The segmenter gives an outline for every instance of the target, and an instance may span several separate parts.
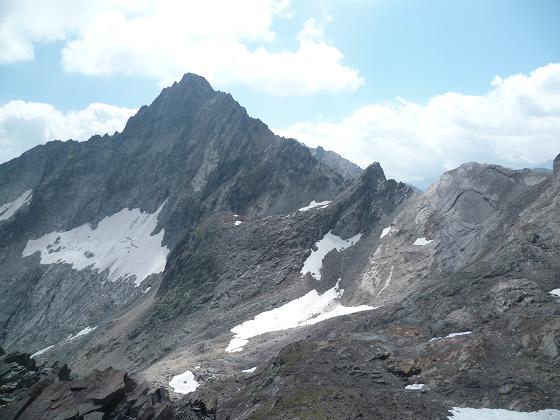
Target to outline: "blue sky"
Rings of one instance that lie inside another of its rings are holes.
[[[407,171],[375,157],[387,155],[379,150],[395,145],[394,128],[386,138],[378,129],[391,116],[399,126],[412,119],[425,121],[427,117],[412,117],[407,114],[415,107],[426,107],[437,98],[449,98],[449,92],[485,99],[494,88],[491,84],[497,75],[505,80],[521,73],[527,85],[537,83],[546,96],[556,89],[541,88],[548,83],[559,83],[556,68],[551,69],[537,81],[531,74],[541,67],[560,62],[560,2],[553,0],[471,0],[467,1],[419,0],[328,0],[324,1],[250,0],[246,10],[227,12],[234,23],[220,23],[227,26],[223,34],[219,25],[210,32],[184,32],[179,22],[176,33],[171,30],[147,48],[136,51],[137,44],[150,44],[152,38],[129,39],[139,33],[133,28],[120,38],[117,32],[138,15],[152,16],[152,5],[140,11],[130,10],[130,3],[115,8],[100,0],[89,15],[99,15],[95,24],[62,2],[36,2],[35,9],[43,5],[54,9],[52,17],[46,12],[32,11],[9,0],[0,9],[0,34],[11,34],[0,42],[0,104],[12,119],[15,112],[25,124],[21,103],[17,111],[5,109],[11,101],[46,104],[66,118],[68,113],[84,110],[94,102],[122,108],[135,108],[152,101],[164,85],[188,71],[203,73],[218,89],[230,92],[248,111],[282,134],[295,136],[313,146],[321,143],[363,165],[379,159],[392,175],[410,180],[432,177],[430,160],[407,161],[406,165],[425,165],[427,170]],[[542,154],[521,150],[501,161],[497,153],[508,146],[493,144],[520,130],[501,121],[505,133],[496,133],[496,127],[462,136],[472,147],[455,146],[453,152],[439,157],[438,172],[467,160],[492,160],[512,166],[530,166],[555,157],[548,155],[554,150],[560,151],[560,144],[553,141],[557,126],[543,136],[541,127],[522,135],[534,135],[533,144],[543,141]],[[0,146],[16,154],[21,151],[14,142],[26,147],[46,139],[15,139],[3,129],[0,116]],[[190,13],[212,27],[216,11],[192,8],[175,10],[175,14]],[[202,56],[196,44],[184,46],[200,36],[209,38],[208,56]],[[107,30],[101,22],[115,18],[113,46],[111,38],[97,42]],[[172,27],[164,12],[145,27],[161,31],[156,24]],[[477,148],[487,136],[490,143],[487,151],[474,156],[470,150]],[[372,126],[374,140],[355,142],[356,131],[362,136]],[[470,114],[452,120],[481,119],[454,101],[452,105]],[[248,62],[228,70],[239,46],[239,59]],[[340,138],[320,140],[334,127],[340,131]],[[414,152],[414,140],[407,147],[410,156],[427,151],[421,146]],[[418,133],[418,122],[409,127],[419,144],[424,141]],[[232,61],[215,64],[213,57],[223,55]],[[159,56],[159,46],[170,46],[170,53]],[[504,84],[509,89],[527,89],[513,82]],[[81,126],[76,133],[87,137],[88,126]],[[57,23],[56,17],[68,13],[67,22]],[[58,135],[56,129],[48,128],[42,135]],[[540,96],[530,101],[556,101]],[[176,7],[172,0],[167,0],[166,8]],[[174,53],[186,59],[173,62]],[[556,108],[546,110],[556,119]],[[254,53],[260,48],[267,52],[264,56]],[[512,95],[509,91],[501,93],[503,99]],[[365,124],[361,111],[369,113]],[[502,116],[509,121],[516,119],[512,115]],[[282,52],[293,53],[283,60]],[[361,126],[356,127],[357,113]],[[308,45],[304,54],[301,45]]]

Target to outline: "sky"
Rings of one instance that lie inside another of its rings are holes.
[[[389,177],[422,185],[444,172],[468,161],[495,163],[515,168],[546,166],[560,151],[560,1],[554,0],[239,0],[92,0],[84,3],[73,0],[0,0],[0,162],[10,160],[33,146],[55,139],[87,140],[91,135],[122,130],[126,121],[141,105],[150,103],[163,88],[190,71],[206,77],[216,89],[229,92],[255,117],[262,119],[275,133],[334,151],[364,167],[378,160]]]

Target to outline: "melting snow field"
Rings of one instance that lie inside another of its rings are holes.
[[[560,410],[553,409],[549,409],[532,412],[519,412],[502,409],[494,409],[482,408],[478,409],[474,408],[465,408],[455,407],[449,411],[453,414],[447,418],[449,419],[464,420],[556,420],[560,419]]]
[[[52,232],[38,239],[28,241],[27,245],[23,252],[23,256],[29,256],[38,251],[41,253],[41,264],[67,263],[77,270],[81,270],[91,266],[99,271],[109,270],[108,280],[114,281],[120,278],[135,276],[135,285],[139,285],[150,274],[160,273],[164,270],[167,256],[169,252],[167,247],[161,245],[164,235],[163,229],[155,235],[151,234],[156,229],[158,215],[163,205],[153,214],[142,212],[138,209],[124,209],[114,215],[108,216],[101,220],[95,229],[89,223],[65,232]]]
[[[417,238],[413,244],[414,245],[418,246],[422,246],[430,244],[434,240],[427,240],[427,239],[423,237],[421,238]]]
[[[189,369],[187,371],[181,374],[174,376],[169,383],[169,386],[177,393],[183,394],[187,394],[192,392],[196,390],[200,384],[196,380],[193,373]]]
[[[424,386],[424,384],[412,384],[410,385],[405,386],[406,391],[407,390],[421,390]]]
[[[312,252],[305,262],[301,271],[302,276],[309,272],[317,281],[321,279],[320,271],[322,267],[322,263],[323,259],[330,251],[335,249],[339,252],[357,243],[360,239],[362,235],[358,234],[353,237],[346,240],[341,239],[339,236],[332,234],[330,230],[323,238],[316,243],[317,250]]]
[[[270,332],[281,331],[301,326],[312,325],[331,318],[363,311],[375,309],[374,307],[363,305],[352,307],[346,307],[338,302],[345,289],[339,289],[338,284],[321,295],[315,289],[303,296],[274,309],[259,314],[254,318],[234,327],[231,331],[234,335],[225,352],[241,352],[250,338]]]
[[[298,211],[303,212],[319,207],[320,208],[326,208],[331,201],[329,201],[317,202],[313,200],[310,204],[306,206],[299,209]]]
[[[560,289],[554,289],[549,292],[549,293],[558,297],[560,297]]]
[[[382,234],[381,232],[380,239],[381,239],[390,233],[391,229],[391,226],[388,227],[383,229]]]
[[[26,191],[12,202],[9,202],[0,206],[0,221],[9,219],[11,217],[22,207],[26,205],[31,201],[32,195],[32,190]]]

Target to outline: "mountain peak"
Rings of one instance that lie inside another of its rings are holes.
[[[157,124],[161,130],[165,126],[172,128],[183,125],[188,117],[193,115],[206,103],[218,94],[206,79],[193,73],[186,73],[179,82],[174,82],[172,86],[166,87],[162,91],[150,105],[141,107],[137,114],[129,119],[123,132],[126,135],[136,134],[145,129],[146,125]]]
[[[185,73],[179,82],[174,83],[171,88],[178,86],[204,90],[210,92],[214,92],[213,88],[207,80],[203,77],[193,73]]]
[[[376,183],[380,181],[385,181],[386,179],[384,172],[379,162],[374,162],[368,166],[362,173],[360,178],[362,183]]]

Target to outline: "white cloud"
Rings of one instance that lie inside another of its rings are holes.
[[[241,2],[226,0],[208,0],[203,2],[192,0],[102,0],[83,2],[64,0],[10,0],[1,6],[0,23],[0,64],[32,59],[34,45],[40,42],[63,41],[62,64],[65,70],[92,75],[131,74],[154,77],[163,84],[168,84],[186,72],[200,73],[218,86],[234,82],[242,83],[254,89],[279,94],[311,94],[320,91],[336,92],[355,89],[364,82],[359,73],[343,63],[343,55],[337,48],[324,41],[322,28],[312,19],[307,21],[296,39],[297,48],[279,51],[274,48],[277,35],[271,28],[275,19],[290,17],[290,0],[245,0]]]
[[[0,106],[0,163],[16,157],[33,146],[55,139],[65,140],[72,139],[80,141],[85,140],[95,134],[111,133],[122,130],[128,118],[135,113],[135,109],[125,108],[99,103],[93,103],[84,109],[65,113],[48,104],[15,100]]]
[[[411,181],[434,177],[467,161],[496,163],[512,167],[530,167],[554,158],[560,151],[560,64],[552,64],[539,68],[528,75],[520,74],[504,78],[495,78],[487,95],[473,96],[450,92],[433,97],[425,104],[417,104],[399,98],[392,103],[374,104],[361,107],[339,122],[313,121],[301,122],[275,131],[287,137],[293,137],[313,147],[320,145],[334,151],[364,167],[378,160],[389,176],[406,181]]]

